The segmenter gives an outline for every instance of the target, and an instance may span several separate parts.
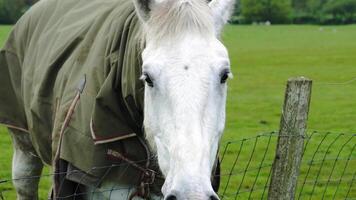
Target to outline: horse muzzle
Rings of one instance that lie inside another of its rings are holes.
[[[199,194],[197,193],[191,194],[186,194],[181,192],[173,191],[171,193],[167,195],[164,199],[167,200],[220,200],[216,193]]]
[[[214,191],[209,180],[205,181],[199,180],[201,181],[194,181],[193,177],[192,176],[190,180],[185,179],[185,181],[181,181],[173,183],[169,189],[164,191],[164,200],[219,200],[218,196]]]

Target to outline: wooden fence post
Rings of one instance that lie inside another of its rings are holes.
[[[280,127],[275,160],[274,160],[268,197],[269,200],[290,200],[294,199],[302,156],[304,144],[304,138],[306,130],[311,94],[312,80],[302,77],[298,78],[289,79],[287,85],[283,110],[281,118]]]

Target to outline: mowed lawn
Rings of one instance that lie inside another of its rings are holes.
[[[340,133],[356,133],[356,25],[348,26],[227,26],[222,37],[229,50],[232,63],[232,70],[235,78],[229,81],[229,91],[227,107],[227,119],[225,135],[223,142],[252,137],[262,133],[278,130],[284,94],[286,80],[291,77],[304,76],[313,79],[313,91],[308,126],[309,132],[314,131]],[[11,178],[10,170],[12,150],[10,137],[4,128],[0,128],[0,179]],[[7,26],[0,26],[0,45],[2,45],[11,28]],[[14,198],[14,192],[9,184],[0,185],[0,190],[10,190],[4,194],[10,199]],[[45,199],[48,191],[49,177],[42,183],[41,198]],[[238,152],[229,152],[230,156],[223,162],[227,163],[233,163],[234,155]],[[243,187],[249,189],[252,180],[247,179]],[[242,152],[241,158],[249,159],[249,152]],[[257,147],[257,154],[262,154],[264,150]],[[235,185],[231,185],[230,192],[233,194]],[[268,177],[268,173],[262,173],[262,177]],[[225,165],[223,171],[230,167]],[[320,199],[320,196],[314,196],[315,199]],[[268,155],[273,157],[273,151]],[[242,195],[241,199],[248,198]],[[236,187],[240,183],[236,182]]]

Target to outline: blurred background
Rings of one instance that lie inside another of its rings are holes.
[[[308,124],[308,135],[315,131],[322,136],[326,133],[332,133],[338,137],[343,134],[354,137],[356,132],[356,24],[356,0],[237,0],[236,9],[230,25],[226,26],[221,38],[229,51],[234,79],[229,81],[229,87],[227,105],[227,118],[225,132],[222,145],[232,141],[238,141],[274,131],[278,131],[286,83],[289,77],[304,76],[313,80],[313,89]],[[302,174],[307,182],[303,194],[299,199],[345,199],[345,197],[356,199],[356,172],[354,167],[356,163],[355,141],[350,139],[348,145],[340,144],[336,147],[330,148],[330,144],[335,144],[334,139],[329,137],[325,140],[325,148],[314,154],[315,158],[324,158],[330,161],[326,164],[322,163],[323,168],[305,161],[302,170]],[[266,160],[273,161],[275,143],[271,143],[270,151],[263,149],[269,145],[268,140],[256,145],[256,149],[246,148],[242,151],[237,167],[230,170],[238,175],[232,178],[231,184],[247,191],[252,191],[257,188],[265,188],[265,184],[269,177],[269,167],[261,171],[249,171],[250,167],[258,169],[263,164],[249,153],[252,152],[259,156],[268,154]],[[0,0],[0,48],[4,43],[14,24],[37,0]],[[0,126],[0,179],[11,179],[11,162],[12,152],[11,139],[4,126]],[[233,149],[228,149],[223,162],[223,172],[229,171],[235,159],[240,143],[236,142]],[[15,199],[15,193],[11,183],[0,184],[0,200],[2,191],[5,199]],[[40,199],[46,199],[51,183],[50,175],[41,179],[40,192]],[[239,199],[261,199],[261,193],[247,193],[239,193]],[[227,188],[227,193],[237,194],[235,187]],[[334,164],[335,158],[342,161],[342,166]],[[44,174],[51,174],[50,169],[46,167]],[[310,147],[316,147],[319,143],[311,143]],[[254,147],[253,143],[249,143],[245,146]],[[324,180],[318,180],[314,177],[319,177]],[[252,172],[245,177],[247,171]],[[337,183],[329,181],[335,179]]]
[[[262,22],[276,24],[291,24],[289,23],[298,24],[348,24],[356,22],[356,0],[236,0],[236,7],[232,23],[239,24],[261,23]],[[32,5],[39,0],[0,0],[0,24],[14,24],[24,12]]]
[[[32,5],[38,1],[39,0],[0,0],[0,24],[14,24],[30,7]]]

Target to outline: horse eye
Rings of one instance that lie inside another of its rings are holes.
[[[154,85],[152,80],[148,74],[144,74],[145,77],[144,80],[147,84],[148,86],[153,87]]]
[[[227,80],[229,77],[230,72],[226,72],[222,75],[221,80],[221,84],[223,84],[227,82]]]

